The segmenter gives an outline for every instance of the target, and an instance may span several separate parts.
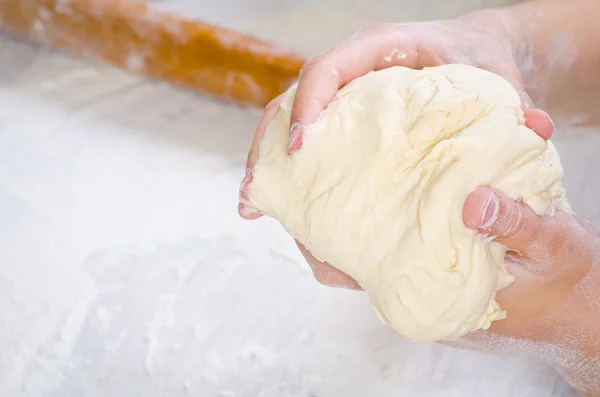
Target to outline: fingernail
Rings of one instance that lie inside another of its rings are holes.
[[[290,139],[287,150],[289,154],[301,148],[302,143],[302,128],[300,122],[296,120],[292,125],[290,129]]]
[[[481,222],[480,226],[480,230],[486,231],[490,231],[492,226],[496,221],[498,216],[499,208],[499,200],[496,194],[492,192],[489,192],[488,199],[486,202],[482,212],[483,213]]]
[[[238,201],[242,204],[239,208],[239,212],[241,216],[246,217],[256,214],[263,215],[263,213],[255,208],[251,205],[249,197],[248,192],[249,187],[253,179],[252,169],[248,168],[244,177],[240,185],[239,192]]]
[[[252,176],[252,171],[249,167],[248,169],[247,167],[245,175],[240,185],[238,198],[240,203],[246,203],[248,200],[247,191],[246,191],[248,187],[252,180],[253,174]]]

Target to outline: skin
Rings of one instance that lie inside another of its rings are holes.
[[[600,2],[593,0],[529,0],[506,9],[485,11],[481,14],[489,20],[495,19],[498,25],[494,29],[511,41],[513,57],[522,75],[524,87],[536,104],[550,112],[558,123],[596,125],[600,123],[600,114],[597,110],[600,105],[600,76],[597,72],[600,61],[600,25],[597,18],[600,12]],[[465,20],[474,21],[480,17],[474,13],[463,16]]]
[[[548,114],[533,105],[540,104],[557,114],[574,115],[577,122],[595,123],[599,121],[595,111],[600,105],[600,74],[596,71],[600,63],[600,26],[595,19],[600,12],[600,1],[532,0],[507,8],[474,12],[453,20],[405,24],[384,24],[367,27],[308,62],[301,71],[291,117],[289,154],[302,149],[302,128],[312,123],[346,83],[371,71],[398,65],[417,68],[453,63],[463,63],[489,70],[506,78],[519,93],[522,100],[527,126],[546,140],[552,136],[554,125]],[[545,361],[560,371],[568,382],[584,396],[600,396],[600,240],[600,235],[589,223],[572,213],[560,212],[551,217],[538,216],[527,205],[512,200],[492,188],[480,187],[469,196],[464,205],[463,220],[466,226],[485,236],[492,236],[509,249],[506,259],[508,270],[516,279],[515,283],[498,293],[497,301],[510,314],[506,320],[494,322],[489,330],[477,332],[449,344],[460,347],[497,353],[519,354]],[[248,156],[247,172],[240,189],[239,215],[249,220],[262,216],[248,204],[248,190],[252,182],[252,168],[258,156],[258,147],[267,126],[278,111],[281,98],[277,98],[266,107]],[[360,290],[358,283],[329,264],[318,261],[298,243],[317,280],[326,285]],[[406,56],[389,56],[398,52]]]

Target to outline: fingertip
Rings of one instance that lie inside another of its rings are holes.
[[[299,121],[295,121],[290,128],[290,139],[288,145],[287,151],[289,155],[293,154],[294,152],[298,150],[302,147],[303,139],[303,129]]]
[[[531,208],[521,201],[515,200],[492,188],[479,188],[472,192],[466,200],[463,210],[463,221],[468,228],[476,230],[483,235],[491,237],[508,248],[521,254],[527,256],[529,248],[539,230],[540,218]]]
[[[491,188],[480,187],[473,191],[466,199],[463,208],[463,222],[467,228],[484,233],[488,232],[491,225],[497,216],[498,210],[498,201]]]
[[[240,185],[239,192],[238,214],[243,218],[249,220],[260,218],[263,214],[259,211],[255,209],[250,205],[249,192],[250,185],[253,180],[252,168],[248,168],[242,181]]]
[[[247,168],[243,179],[240,184],[239,191],[239,200],[240,202],[244,202],[249,200],[248,191],[250,183],[253,181],[253,175],[252,170],[251,168]]]
[[[544,111],[540,109],[525,109],[524,114],[526,122],[526,126],[532,130],[542,138],[545,140],[549,140],[554,132],[554,124],[550,116]]]

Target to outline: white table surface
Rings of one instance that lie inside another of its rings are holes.
[[[288,235],[273,221],[244,222],[236,214],[238,183],[243,175],[245,156],[260,112],[218,103],[208,98],[94,63],[58,54],[0,35],[0,396],[78,397],[83,396],[321,397],[450,396],[574,396],[551,368],[523,359],[496,357],[403,340],[378,322],[363,293],[329,289],[316,284]],[[286,16],[273,15],[241,21],[244,14],[239,9],[237,26],[311,55],[364,24],[382,18],[419,19],[458,12],[439,1],[438,14],[412,2],[398,0],[403,4],[391,15],[382,4],[338,13],[314,8]],[[566,185],[575,210],[600,226],[597,180],[600,167],[600,140],[595,131],[558,129],[555,139],[566,169]],[[173,8],[191,15],[203,15],[199,5],[183,8],[185,0],[174,1]],[[228,12],[222,10],[211,15],[216,22]],[[311,31],[297,37],[309,20]]]

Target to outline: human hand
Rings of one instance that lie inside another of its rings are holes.
[[[502,21],[510,17],[500,11],[492,10],[464,16],[454,20],[399,24],[380,24],[367,27],[306,63],[301,72],[291,116],[290,152],[301,148],[303,127],[312,123],[335,96],[338,90],[347,83],[371,71],[383,69],[393,66],[402,66],[418,69],[452,63],[466,64],[490,71],[503,77],[510,82],[520,95],[529,126],[547,140],[552,132],[550,118],[544,112],[533,111],[534,105],[524,89],[520,71],[513,56],[512,37]]]
[[[463,63],[489,70],[507,79],[519,93],[524,107],[526,125],[545,139],[549,139],[553,131],[553,123],[545,112],[534,109],[531,100],[524,91],[519,71],[513,58],[511,38],[504,24],[497,22],[507,17],[497,11],[484,11],[454,20],[403,24],[384,24],[367,27],[308,62],[301,71],[291,117],[289,153],[301,148],[303,127],[315,121],[321,112],[335,96],[338,90],[347,83],[371,71],[399,65],[414,68],[420,68],[451,63]],[[257,219],[262,215],[244,203],[247,198],[246,192],[252,180],[252,168],[258,156],[258,146],[269,123],[278,112],[281,96],[267,106],[255,134],[246,165],[248,170],[240,189],[239,213],[246,219]],[[317,280],[323,284],[349,288],[360,288],[356,282],[329,264],[317,261],[304,247],[298,246],[310,265]]]
[[[490,329],[468,335],[450,345],[499,354],[510,354],[530,357],[543,361],[553,366],[584,396],[599,396],[600,391],[600,234],[591,224],[571,213],[559,211],[553,216],[540,216],[524,203],[512,200],[501,193],[490,188],[479,188],[467,198],[463,211],[463,220],[466,226],[485,236],[495,236],[495,240],[508,248],[505,260],[509,274],[515,276],[515,282],[497,293],[496,300],[508,314],[505,320],[493,322]]]
[[[507,265],[510,273],[516,276],[517,282],[498,293],[497,300],[509,314],[506,320],[493,322],[489,331],[473,333],[456,343],[460,346],[498,353],[509,351],[507,341],[518,347],[515,352],[542,359],[558,368],[569,380],[582,379],[582,373],[594,373],[594,357],[600,355],[597,332],[598,310],[590,305],[595,293],[593,286],[600,284],[597,261],[599,242],[598,233],[587,223],[571,214],[560,212],[553,217],[540,217],[524,204],[512,201],[498,192],[483,187],[472,194],[464,205],[465,225],[486,235],[493,235],[513,252],[507,255]],[[512,57],[510,38],[503,35],[501,28],[482,28],[466,18],[457,20],[414,24],[378,25],[363,30],[307,63],[301,73],[292,113],[289,152],[299,150],[302,145],[302,128],[314,121],[344,84],[370,71],[397,65],[418,68],[455,62],[466,63],[495,72],[511,82],[522,98],[527,126],[545,139],[550,139],[554,125],[547,114],[534,108],[521,83],[520,75]],[[256,219],[262,215],[247,205],[247,192],[252,180],[252,168],[258,156],[258,147],[267,126],[279,109],[281,96],[268,105],[257,129],[247,163],[247,173],[240,190],[239,214],[246,219]],[[354,280],[329,264],[318,261],[302,245],[298,244],[318,281],[331,286],[361,289]],[[493,222],[481,223],[485,207],[498,209]]]

